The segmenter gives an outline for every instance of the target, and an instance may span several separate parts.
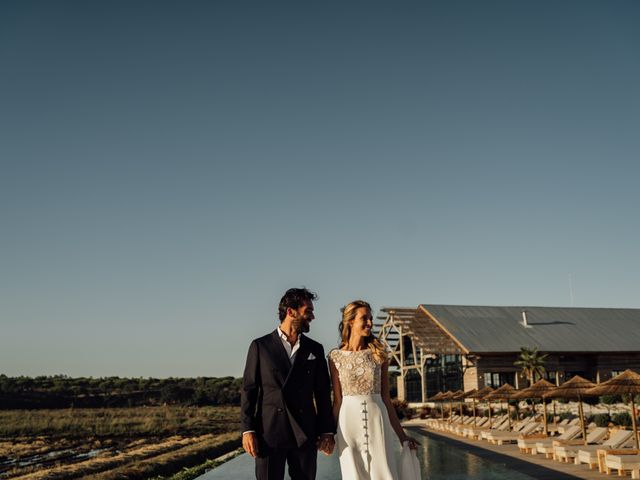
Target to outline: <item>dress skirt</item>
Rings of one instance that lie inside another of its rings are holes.
[[[386,407],[379,393],[369,395],[349,395],[343,396],[339,413],[336,446],[339,458],[343,480],[400,480],[399,463],[401,451],[401,446],[396,434],[391,425]]]

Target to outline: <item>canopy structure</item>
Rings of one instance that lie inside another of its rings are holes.
[[[543,398],[555,398],[574,399],[578,401],[579,407],[579,414],[582,431],[582,437],[586,446],[587,438],[586,427],[585,423],[582,398],[591,395],[586,392],[597,385],[579,376],[575,376],[555,389],[543,395]]]
[[[544,434],[548,436],[548,425],[546,404],[546,400],[543,398],[545,394],[549,393],[558,388],[547,380],[541,379],[529,387],[515,393],[512,398],[521,400],[522,399],[542,399],[543,405],[544,427]]]
[[[595,396],[612,395],[628,395],[630,398],[631,413],[635,444],[636,449],[640,448],[640,442],[638,437],[637,416],[634,399],[634,396],[640,393],[640,374],[630,370],[626,370],[621,374],[609,380],[586,391],[586,394]]]
[[[442,398],[446,396],[445,392],[438,392],[437,394],[427,400],[433,402],[440,402],[441,419],[444,420],[444,413],[443,406],[444,400],[445,399]]]
[[[507,406],[507,413],[509,430],[511,430],[511,418],[509,405],[508,400],[512,398],[516,392],[515,388],[509,384],[505,384],[500,387],[485,397],[486,400],[506,400]]]
[[[467,398],[471,398],[474,403],[474,425],[476,424],[475,417],[475,402],[478,400],[482,401],[485,397],[494,391],[493,387],[487,386],[474,392],[469,394]],[[489,426],[492,427],[492,415],[491,408],[489,402],[488,414],[489,412]]]

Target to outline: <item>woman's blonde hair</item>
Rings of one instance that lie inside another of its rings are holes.
[[[366,308],[371,312],[372,310],[370,304],[362,300],[357,300],[348,304],[341,309],[342,315],[342,320],[339,326],[339,330],[341,335],[341,339],[340,348],[347,346],[350,338],[352,322],[354,321],[358,308]],[[381,364],[387,359],[385,348],[382,342],[372,333],[367,337],[365,337],[365,345],[372,350],[375,360]]]

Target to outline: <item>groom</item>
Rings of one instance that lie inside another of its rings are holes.
[[[261,480],[283,480],[285,471],[285,462],[289,467],[289,474],[293,480],[315,480],[318,449],[329,455],[333,451],[335,427],[331,408],[329,375],[322,345],[305,336],[314,317],[313,301],[317,298],[315,294],[304,288],[292,288],[287,291],[279,302],[279,313],[280,325],[271,333],[255,340],[250,345],[245,366],[241,399],[241,419],[243,431],[242,441],[244,450],[255,458],[256,479]]]

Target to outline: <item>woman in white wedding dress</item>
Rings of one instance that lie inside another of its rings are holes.
[[[388,362],[383,344],[371,333],[373,321],[370,304],[359,299],[344,307],[340,326],[341,336],[340,348],[332,350],[328,356],[334,396],[333,411],[337,426],[336,450],[338,455],[343,480],[420,480],[420,472],[415,455],[416,441],[405,434],[391,401],[388,384]]]

